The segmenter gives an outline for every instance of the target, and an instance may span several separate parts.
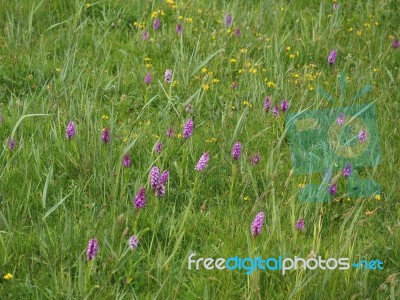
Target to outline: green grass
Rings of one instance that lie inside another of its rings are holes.
[[[98,1],[89,5],[81,1],[1,0],[0,8],[0,141],[15,137],[15,149],[11,152],[6,142],[0,153],[0,299],[204,299],[398,299],[400,295],[399,275],[400,265],[400,195],[397,179],[400,174],[398,121],[400,114],[397,97],[400,80],[400,49],[392,48],[392,38],[400,35],[398,19],[400,6],[397,0],[342,1],[338,11],[332,10],[332,1],[176,1],[176,8],[163,1]],[[381,165],[357,170],[364,177],[371,177],[382,185],[381,201],[373,197],[347,200],[340,184],[337,197],[344,200],[325,203],[302,203],[298,201],[299,184],[317,179],[318,175],[302,176],[293,173],[284,114],[276,118],[263,110],[265,96],[271,96],[275,106],[283,99],[290,100],[290,111],[327,108],[337,105],[322,98],[316,91],[319,85],[335,98],[340,96],[339,76],[343,71],[348,77],[344,105],[376,102],[382,157]],[[188,270],[188,256],[194,251],[198,257],[307,257],[313,251],[324,258],[379,259],[385,263],[382,271],[333,270],[291,271],[284,276],[278,271],[256,271],[247,277],[244,271]],[[170,172],[166,197],[156,198],[149,185],[149,171],[153,165]],[[252,238],[249,225],[260,210],[266,213],[266,223],[260,236]],[[141,186],[146,187],[147,205],[141,212],[133,208],[132,201]],[[99,255],[92,261],[87,261],[85,252],[89,239],[95,237],[99,240]],[[187,118],[195,119],[194,135],[187,141],[178,136]],[[206,150],[211,156],[207,169],[202,174],[194,170],[197,161]],[[77,135],[71,140],[65,139],[65,129],[70,119],[76,123]],[[230,155],[235,141],[242,141],[242,158],[235,162]],[[351,97],[369,82],[373,91],[353,101]],[[130,252],[127,241],[133,233],[141,242],[136,250]],[[332,48],[339,50],[335,66],[328,66],[327,57]],[[154,32],[152,13],[160,10],[161,29]],[[101,143],[101,129],[110,128],[111,144]],[[132,168],[122,168],[121,160],[126,152],[132,156]],[[234,18],[231,33],[224,27],[224,17],[229,12]],[[300,217],[305,218],[306,232],[298,232],[293,226]],[[166,68],[174,70],[173,85],[163,82]],[[261,162],[253,167],[248,159],[259,151]],[[156,141],[162,141],[164,148],[160,155],[152,151]],[[141,23],[150,35],[149,41],[142,41]],[[146,73],[151,73],[154,81],[148,86],[143,82]],[[183,26],[183,35],[177,35],[174,28],[179,21]],[[171,125],[177,135],[168,139],[165,133]],[[184,111],[189,102],[193,105],[193,113]],[[240,27],[241,37],[234,36],[235,27]],[[14,275],[10,281],[2,277],[8,273]],[[239,84],[237,90],[230,87],[235,81]]]

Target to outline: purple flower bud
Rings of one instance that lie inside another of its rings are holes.
[[[159,181],[160,171],[155,165],[150,171],[150,185],[153,190],[155,190],[157,188]]]
[[[287,112],[289,108],[289,102],[287,100],[283,100],[280,105],[281,109],[283,112]]]
[[[172,81],[172,78],[173,74],[171,69],[167,69],[165,72],[164,78],[166,83],[167,82],[169,85]]]
[[[225,26],[227,27],[231,26],[232,22],[232,16],[230,13],[226,15],[225,18]]]
[[[273,109],[273,114],[276,118],[279,114],[279,110],[278,106],[275,106]]]
[[[110,142],[110,137],[109,130],[106,126],[102,131],[101,141],[102,140],[105,144],[106,142],[106,144]]]
[[[179,22],[176,27],[176,32],[177,34],[181,34],[182,32],[182,26]]]
[[[235,30],[235,34],[238,38],[239,37],[241,36],[241,32],[239,28],[236,28]]]
[[[342,126],[344,122],[344,115],[342,114],[341,113],[338,117],[337,121],[338,125]]]
[[[347,177],[351,176],[352,172],[352,168],[350,163],[347,163],[342,171],[342,175],[345,177]]]
[[[256,216],[251,226],[251,232],[253,236],[253,237],[257,237],[261,232],[265,220],[265,216],[264,212],[259,212]]]
[[[268,95],[265,99],[264,104],[264,108],[266,112],[269,112],[271,107],[271,99]]]
[[[170,138],[174,136],[174,131],[172,127],[168,128],[168,129],[166,133],[167,137],[168,137]]]
[[[134,250],[138,247],[139,243],[139,239],[134,235],[132,235],[129,239],[128,241],[129,247],[132,251]]]
[[[160,25],[161,23],[159,18],[156,18],[153,23],[153,28],[154,30],[158,30],[160,27]]]
[[[296,229],[302,231],[300,230],[304,230],[305,226],[305,224],[304,219],[300,218],[299,218],[296,223],[295,226]]]
[[[154,147],[154,151],[159,154],[159,152],[160,154],[163,148],[163,144],[161,142],[157,141]]]
[[[15,140],[13,137],[10,142],[9,147],[10,151],[13,151],[15,146]]]
[[[139,191],[134,200],[134,206],[136,209],[140,209],[144,207],[146,203],[145,189],[142,187]]]
[[[332,8],[333,6],[333,10],[337,10],[339,8],[339,4],[336,2],[334,2]]]
[[[142,33],[142,39],[143,41],[147,41],[149,38],[149,34],[145,29]]]
[[[334,48],[330,53],[328,57],[328,61],[329,65],[331,65],[335,64],[337,55],[337,52]]]
[[[366,140],[367,136],[367,131],[363,129],[363,131],[362,129],[358,136],[359,143],[363,143]]]
[[[241,150],[241,144],[242,143],[238,142],[233,146],[232,153],[231,152],[233,159],[238,160],[240,158]]]
[[[195,170],[198,171],[203,171],[207,166],[208,162],[210,158],[209,153],[207,152],[205,152],[200,158],[196,166],[195,165]]]
[[[166,191],[165,185],[160,185],[162,184],[158,185],[155,191],[155,196],[158,197],[163,197],[165,195]]]
[[[400,44],[400,43],[398,39],[394,39],[393,44],[392,45],[394,49],[395,49],[399,48]]]
[[[251,164],[253,165],[257,165],[259,163],[260,159],[260,155],[261,154],[257,153],[251,158]]]
[[[231,88],[233,89],[237,89],[239,84],[237,83],[239,82],[234,82],[231,84]]]
[[[188,113],[192,113],[193,111],[193,107],[191,103],[188,103],[185,107],[185,111]]]
[[[333,183],[329,188],[329,192],[332,196],[336,195],[337,191],[337,187],[336,183]]]
[[[122,162],[123,167],[127,168],[131,167],[131,159],[129,155],[130,154],[125,154],[127,155],[124,155]]]
[[[145,78],[145,82],[147,85],[151,85],[150,84],[152,80],[152,76],[149,72],[148,74],[146,74]]]
[[[75,135],[76,134],[75,129],[75,123],[72,121],[70,121],[67,126],[66,129],[66,138],[69,139],[73,138]]]
[[[183,135],[182,135],[184,139],[187,139],[192,136],[194,127],[194,123],[192,119],[188,119],[184,126],[183,131]]]
[[[168,180],[169,176],[169,172],[168,170],[164,170],[159,179],[159,180],[158,184],[161,185],[165,185]]]
[[[86,254],[88,260],[92,260],[97,256],[98,250],[98,240],[95,238],[90,240],[87,247]]]

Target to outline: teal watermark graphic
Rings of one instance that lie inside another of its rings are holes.
[[[339,106],[320,110],[307,110],[289,113],[286,119],[286,126],[288,134],[293,166],[296,174],[309,174],[320,173],[322,182],[306,184],[301,190],[299,195],[300,201],[311,202],[329,201],[336,192],[336,186],[337,174],[347,166],[351,166],[352,172],[346,179],[346,195],[354,197],[367,197],[380,193],[381,187],[377,182],[369,178],[361,178],[356,170],[362,167],[376,167],[381,159],[381,154],[378,125],[377,126],[376,106],[374,102],[360,105],[344,105],[346,89],[346,76],[342,73],[339,79],[341,91]],[[373,88],[367,84],[364,88],[360,89],[352,99],[353,101],[369,92]],[[334,102],[334,98],[319,86],[317,92],[329,102]],[[332,185],[335,185],[335,190],[331,189]]]
[[[196,257],[196,253],[191,253],[188,258],[188,270],[198,270],[202,269],[209,270],[225,270],[232,271],[236,270],[240,271],[243,270],[247,276],[257,270],[268,271],[280,271],[283,276],[290,270],[321,270],[325,271],[330,270],[348,270],[352,268],[360,270],[384,270],[384,263],[380,260],[362,260],[351,262],[350,258],[334,258],[330,257],[325,259],[320,256],[308,258],[295,257],[281,257],[283,256],[263,258],[261,256],[253,257],[242,257],[236,256],[227,258],[210,258]]]

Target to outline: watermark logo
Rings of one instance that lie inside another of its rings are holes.
[[[318,269],[323,270],[347,270],[352,267],[359,270],[383,270],[383,262],[379,260],[360,260],[351,264],[349,258],[333,258],[323,259],[320,255],[316,258],[308,258],[306,259],[295,256],[293,258],[271,257],[264,259],[260,256],[253,258],[247,257],[243,258],[236,256],[227,259],[223,258],[212,259],[214,258],[195,258],[196,254],[192,253],[188,258],[188,270],[198,270],[202,269],[211,270],[227,270],[231,271],[238,270],[244,270],[247,276],[249,275],[259,268],[259,270],[280,271],[284,276],[288,270],[314,270]]]
[[[356,197],[366,197],[380,193],[381,187],[375,180],[362,178],[358,175],[357,168],[369,166],[377,167],[381,159],[381,154],[375,102],[361,105],[344,106],[344,102],[346,87],[346,79],[343,73],[339,79],[341,86],[341,94],[338,107],[318,110],[305,110],[288,114],[286,120],[286,126],[288,134],[292,161],[295,173],[300,174],[320,173],[322,180],[318,184],[312,183],[304,186],[299,195],[300,201],[313,202],[330,201],[329,187],[332,183],[332,175],[341,171],[346,165],[350,164],[354,170],[346,183],[346,195]],[[351,99],[354,100],[366,94],[372,89],[370,85],[366,85]],[[317,92],[329,101],[333,101],[333,97],[320,87]]]

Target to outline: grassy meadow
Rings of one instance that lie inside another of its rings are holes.
[[[351,0],[337,3],[326,0],[295,1],[125,0],[86,2],[78,0],[0,0],[0,200],[0,299],[400,299],[400,195],[399,126],[400,48],[394,47],[400,35],[400,3],[396,0]],[[344,106],[375,102],[382,157],[379,165],[357,168],[358,175],[378,181],[383,192],[367,197],[349,197],[346,193],[346,181],[337,169],[337,192],[329,202],[300,202],[298,195],[304,184],[321,182],[321,174],[298,175],[293,168],[285,119],[289,112],[337,107],[342,93]],[[243,270],[188,270],[188,258],[191,252],[202,258],[257,257],[348,257],[350,261],[379,259],[384,262],[384,270],[293,270],[284,275],[279,271],[258,270],[247,276]],[[170,173],[160,197],[149,178],[154,166]],[[258,237],[251,234],[252,221],[259,212],[265,212],[265,221]],[[90,239],[98,239],[98,252],[88,260],[87,249]],[[194,170],[200,158],[207,151],[209,155],[208,165],[202,171]],[[138,193],[144,187],[146,201],[144,207],[135,206]],[[356,99],[352,97],[369,83],[373,90]],[[232,148],[238,142],[242,143],[240,157],[232,158]],[[328,56],[334,48],[338,53],[334,63],[328,63]],[[140,243],[131,248],[128,241],[133,234]],[[329,101],[319,92],[322,88],[336,100]],[[75,131],[68,136],[67,126],[73,120]],[[288,113],[281,109],[283,99],[289,102]],[[188,120],[194,120],[193,133],[185,126]],[[298,219],[303,219],[305,228],[296,229]],[[270,110],[264,108],[267,95],[271,100]],[[347,88],[341,89],[341,73]]]

